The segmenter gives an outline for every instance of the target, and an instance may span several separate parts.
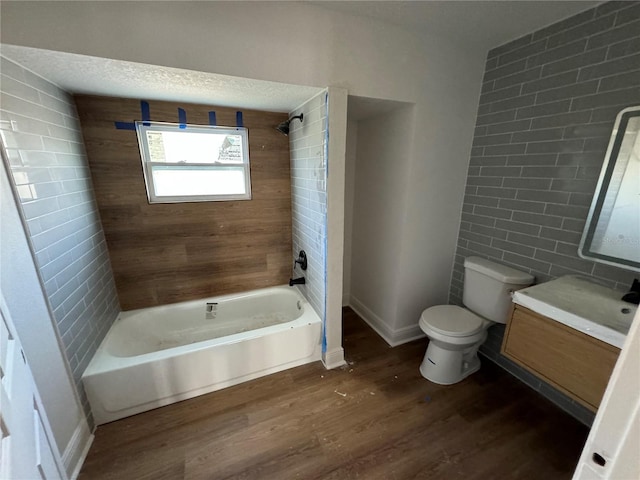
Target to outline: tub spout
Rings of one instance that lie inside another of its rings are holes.
[[[298,285],[304,285],[306,282],[305,277],[300,277],[298,278],[289,280],[289,286]]]

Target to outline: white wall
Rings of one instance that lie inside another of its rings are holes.
[[[414,133],[409,146],[409,171],[398,269],[403,273],[398,279],[395,302],[398,306],[394,328],[415,324],[421,309],[433,304],[446,302],[478,98],[484,66],[485,52],[459,48],[442,38],[408,31],[371,19],[326,10],[302,3],[283,2],[155,2],[152,9],[147,2],[112,3],[108,2],[2,2],[2,42],[6,43],[274,81],[315,86],[337,86],[348,90],[350,95],[415,103]],[[231,48],[212,48],[227,45]]]
[[[352,266],[352,298],[365,305],[391,329],[395,326],[395,314],[399,283],[399,265],[401,254],[399,247],[402,240],[403,214],[406,210],[409,158],[407,154],[407,133],[405,129],[411,127],[410,110],[404,109],[368,119],[359,123],[355,184]]]
[[[326,300],[326,314],[325,331],[326,347],[323,353],[323,362],[327,368],[334,368],[345,364],[342,342],[342,310],[344,242],[345,166],[348,96],[346,90],[338,87],[329,87],[328,92],[329,133],[326,146],[327,164],[327,233]]]
[[[79,463],[84,450],[90,440],[90,432],[76,392],[54,328],[53,320],[46,303],[45,296],[37,275],[35,265],[11,190],[4,162],[0,161],[0,239],[0,288],[7,304],[24,350],[25,356],[33,373],[35,382],[45,407],[57,448],[62,457],[69,475],[75,470]]]
[[[369,117],[357,123],[357,150],[354,180],[353,225],[351,263],[351,274],[350,303],[390,344],[397,343],[396,335],[399,322],[398,313],[399,290],[403,287],[403,273],[400,269],[403,253],[401,248],[406,227],[412,222],[404,217],[407,208],[410,167],[410,151],[414,120],[414,107],[406,106]]]
[[[355,172],[356,166],[357,144],[358,122],[352,119],[348,119],[347,126],[347,133],[345,167],[345,192],[344,213],[345,217],[344,222],[344,249],[343,272],[343,305],[349,305],[351,293],[351,275],[353,224],[354,218],[353,213],[355,197]]]

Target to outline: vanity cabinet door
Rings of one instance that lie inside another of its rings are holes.
[[[504,355],[562,391],[595,412],[600,403],[620,350],[608,344],[520,306],[515,306],[501,349]]]

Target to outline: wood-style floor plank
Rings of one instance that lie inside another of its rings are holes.
[[[395,348],[388,347],[353,311],[344,309],[344,344],[348,366],[327,372],[319,362],[292,369],[237,386],[100,426],[80,475],[80,480],[135,479],[199,480],[226,479],[459,479],[570,479],[589,430],[496,366],[485,360],[481,370],[456,386],[439,386],[421,378],[418,369],[427,344],[425,339]]]

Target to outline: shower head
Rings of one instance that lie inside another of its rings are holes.
[[[289,132],[289,128],[290,124],[294,119],[299,119],[302,123],[303,121],[303,115],[301,112],[301,114],[293,117],[286,121],[280,123],[276,128],[279,132],[286,136],[288,136]]]

